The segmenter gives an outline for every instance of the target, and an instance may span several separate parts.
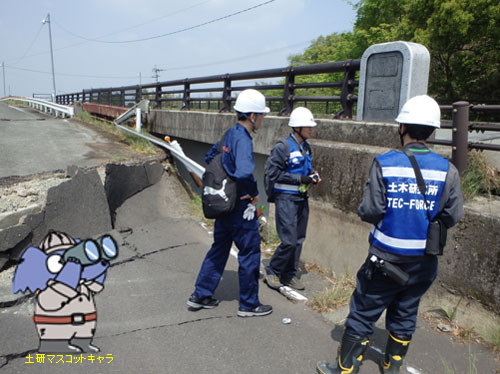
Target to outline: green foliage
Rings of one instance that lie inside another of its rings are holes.
[[[498,68],[500,60],[500,3],[496,0],[361,0],[353,4],[357,12],[357,18],[352,32],[322,36],[317,39],[300,55],[291,56],[289,59],[292,64],[312,64],[361,58],[364,51],[372,44],[401,40],[415,42],[425,45],[431,53],[431,67],[429,83],[429,95],[452,100],[462,99],[477,101],[486,97],[490,100],[500,100],[500,72]]]
[[[112,123],[108,121],[101,120],[93,116],[88,112],[83,111],[74,117],[83,122],[96,126],[110,134],[111,134],[117,137],[119,141],[121,141],[131,146],[135,151],[148,154],[155,154],[156,151],[154,147],[149,141],[144,139],[125,132],[120,130]],[[142,130],[141,133],[148,135],[146,131]]]
[[[493,345],[494,349],[499,352],[500,352],[500,325],[496,324],[498,325],[492,326],[491,326],[489,330],[489,334],[485,337],[486,341]]]
[[[438,310],[438,311],[448,322],[452,322],[455,320],[459,305],[461,303],[462,299],[463,298],[460,298],[455,306],[451,309],[444,307],[440,307]]]

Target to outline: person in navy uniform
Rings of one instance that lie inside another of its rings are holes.
[[[317,125],[309,109],[300,106],[292,111],[289,121],[289,125],[292,129],[292,133],[283,141],[277,142],[270,154],[268,171],[269,178],[274,181],[273,198],[275,203],[276,219],[276,227],[281,243],[276,249],[266,269],[267,274],[265,280],[269,287],[273,289],[278,289],[283,285],[302,291],[305,287],[297,275],[300,256],[305,238],[309,214],[307,187],[320,181],[319,174],[313,170],[311,163],[311,149],[306,140],[312,136],[313,128]]]
[[[238,254],[239,268],[238,272],[240,293],[238,316],[244,317],[269,315],[272,311],[272,306],[260,304],[258,293],[258,285],[261,250],[256,207],[259,200],[259,194],[253,172],[255,167],[253,152],[252,134],[261,127],[264,115],[271,110],[265,105],[265,97],[259,92],[253,89],[243,90],[238,96],[234,108],[237,113],[238,123],[227,132],[222,149],[222,163],[225,170],[230,177],[237,182],[240,199],[235,209],[230,213],[215,220],[214,235],[214,241],[203,262],[195,284],[195,289],[186,304],[193,309],[206,309],[215,308],[220,301],[213,297],[215,291],[222,276],[230,251],[233,241],[239,250]],[[217,142],[207,154],[205,159],[208,164],[217,154],[219,142]]]
[[[317,371],[322,374],[358,373],[374,324],[386,309],[386,328],[389,332],[384,359],[380,364],[383,373],[400,373],[416,324],[419,302],[437,276],[438,256],[426,252],[429,222],[438,218],[446,229],[455,225],[463,216],[463,198],[460,186],[460,178],[456,168],[449,161],[429,150],[425,141],[440,124],[440,108],[434,100],[425,94],[409,99],[403,106],[396,120],[399,124],[399,132],[403,151],[390,151],[375,158],[370,170],[362,201],[358,209],[358,214],[362,220],[373,224],[369,237],[369,255],[357,274],[357,284],[350,301],[350,311],[345,324],[345,329],[335,363],[317,362]],[[425,197],[419,188],[415,170],[410,160],[411,155],[416,160],[426,186]],[[386,267],[396,268],[398,276],[391,276]]]

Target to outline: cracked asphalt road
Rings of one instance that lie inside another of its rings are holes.
[[[222,302],[213,310],[188,311],[186,302],[193,289],[196,276],[212,239],[197,219],[191,218],[188,206],[174,177],[165,176],[160,183],[145,190],[130,199],[117,210],[116,230],[112,233],[120,243],[120,254],[109,271],[104,291],[96,296],[98,321],[94,344],[101,348],[102,362],[85,360],[76,364],[78,355],[72,356],[55,357],[51,364],[46,357],[44,363],[35,362],[38,339],[32,319],[34,299],[11,294],[12,269],[0,274],[0,373],[131,373],[201,374],[314,373],[316,360],[333,360],[343,328],[326,321],[302,303],[292,303],[260,282],[260,301],[273,305],[274,311],[270,316],[245,318],[237,317],[238,301],[237,259],[230,256],[224,276],[215,294]],[[407,360],[413,374],[466,373],[471,351],[481,374],[495,373],[495,362],[484,347],[450,343],[449,337],[430,331],[421,320]],[[368,351],[360,374],[379,373],[375,362],[385,344],[385,332],[378,328],[372,339],[373,348]],[[446,371],[440,358],[451,364],[459,371]],[[311,275],[306,275],[306,285],[312,290]],[[282,324],[283,317],[291,317],[291,324]],[[26,363],[27,354],[33,355],[32,363]]]
[[[211,237],[198,221],[190,217],[182,203],[166,196],[174,187],[167,181],[152,187],[128,200],[117,212],[116,230],[112,232],[120,244],[120,255],[109,271],[103,292],[96,296],[98,320],[94,343],[102,349],[101,355],[107,358],[101,363],[55,363],[57,356],[52,363],[37,363],[35,356],[38,340],[32,319],[33,299],[11,294],[12,268],[0,277],[0,334],[2,341],[0,348],[0,373],[57,373],[61,372],[114,373],[146,372],[151,373],[246,373],[283,371],[301,373],[314,370],[314,363],[320,356],[329,357],[334,349],[329,334],[317,335],[329,327],[322,319],[302,303],[293,304],[261,283],[261,302],[273,304],[275,311],[267,317],[237,318],[238,300],[237,260],[231,256],[216,295],[221,301],[220,306],[212,310],[189,311],[186,302],[193,289],[198,270],[211,242]],[[283,317],[290,317],[293,322],[289,325],[280,323]],[[34,355],[33,364],[26,363],[26,354]],[[109,354],[114,360],[107,364]]]

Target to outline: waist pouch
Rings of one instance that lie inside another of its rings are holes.
[[[443,223],[438,219],[437,220],[431,221],[429,225],[427,239],[426,244],[425,253],[431,255],[436,255],[440,256],[443,255],[443,251],[446,244],[447,238],[447,229]]]

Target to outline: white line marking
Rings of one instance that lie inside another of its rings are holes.
[[[18,110],[19,111],[25,113],[25,111],[23,109],[12,106],[9,105],[8,107],[12,109]]]

